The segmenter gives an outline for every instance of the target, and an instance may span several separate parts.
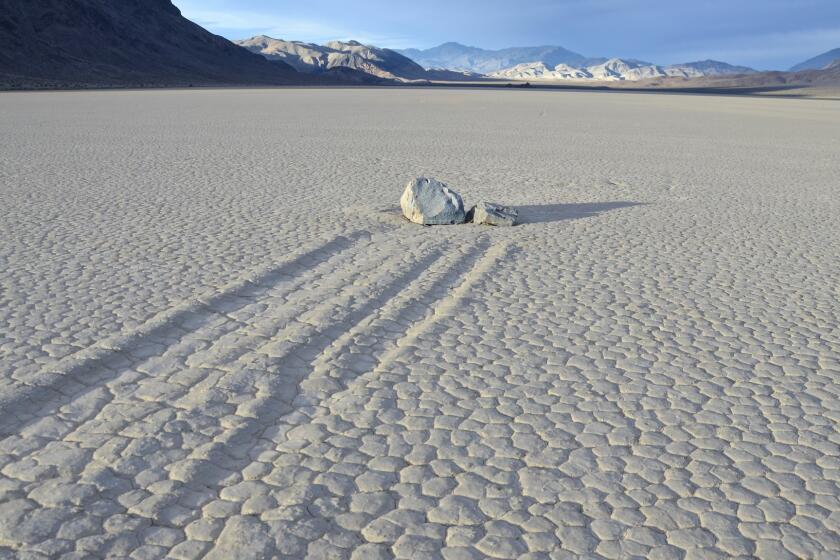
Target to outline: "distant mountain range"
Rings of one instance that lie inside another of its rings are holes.
[[[330,70],[344,68],[360,72],[383,79],[401,81],[436,80],[459,80],[465,78],[465,73],[445,70],[427,70],[409,58],[393,50],[362,44],[356,41],[332,41],[323,45],[278,39],[261,35],[246,40],[236,41],[236,44],[270,60],[286,63],[301,72],[318,74]]]
[[[559,46],[518,47],[496,50],[490,50],[449,42],[427,50],[405,49],[400,52],[426,68],[439,68],[480,73],[495,79],[548,81],[571,80],[606,81],[634,81],[659,77],[673,76],[687,78],[717,75],[730,75],[752,73],[753,69],[710,60],[666,66],[661,66],[648,62],[632,59],[588,57]]]
[[[511,80],[557,81],[568,80],[597,81],[635,81],[663,77],[697,78],[705,76],[737,75],[756,72],[752,69],[711,60],[664,66],[660,66],[640,61],[613,58],[603,63],[579,68],[563,64],[557,65],[552,69],[542,62],[521,64],[508,69],[490,73],[488,77]]]
[[[316,74],[333,69],[343,68],[384,79],[407,82],[425,80],[445,81],[490,78],[494,79],[547,81],[568,80],[603,81],[635,81],[660,77],[693,78],[707,76],[746,74],[755,70],[710,60],[667,66],[658,66],[648,62],[635,60],[590,58],[557,46],[511,48],[492,51],[450,43],[424,51],[413,49],[399,51],[367,45],[354,41],[343,42],[333,41],[323,45],[278,39],[261,35],[235,43],[270,60],[286,63],[301,72]],[[506,65],[521,60],[527,60],[511,66]],[[418,57],[422,65],[410,57]]]
[[[792,72],[796,72],[806,70],[814,70],[823,69],[840,59],[840,48],[837,48],[824,53],[794,66],[790,69]]]
[[[590,58],[558,46],[516,47],[497,50],[490,50],[467,46],[454,42],[448,42],[436,47],[424,50],[412,49],[404,49],[396,51],[413,60],[427,69],[435,68],[488,74],[526,63],[541,62],[553,68],[560,64],[564,64],[574,67],[581,67],[606,62],[606,58]]]
[[[4,87],[66,87],[70,86],[264,84],[319,83],[312,77],[299,73],[284,63],[273,64],[209,32],[183,17],[170,0],[125,0],[115,1],[89,0],[58,1],[0,0],[0,84]]]
[[[771,71],[767,72],[758,72],[745,75],[731,76],[713,76],[703,77],[687,81],[681,81],[671,78],[644,81],[640,84],[644,87],[688,87],[730,89],[734,88],[813,87],[835,87],[840,86],[840,59],[821,69],[811,69],[792,72]]]
[[[496,80],[609,82],[617,84],[630,83],[646,88],[694,87],[703,88],[766,88],[800,86],[840,86],[840,48],[830,51],[793,67],[791,72],[758,72],[751,68],[710,60],[662,66],[634,59],[588,57],[558,46],[524,47],[490,50],[449,42],[430,49],[404,49],[398,51],[426,68],[436,68],[479,73]]]
[[[424,83],[429,81],[498,80],[576,80],[622,84],[629,81],[642,87],[669,87],[690,81],[690,86],[738,87],[788,85],[840,85],[840,48],[830,51],[793,67],[793,72],[761,72],[712,60],[666,66],[630,59],[588,57],[558,46],[524,47],[490,50],[450,43],[426,50],[409,49],[398,51],[350,41],[335,41],[322,45],[258,36],[235,44],[209,32],[183,17],[170,0],[0,0],[0,88],[134,86],[334,84]]]

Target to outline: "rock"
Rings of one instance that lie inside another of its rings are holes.
[[[464,223],[466,218],[462,196],[450,189],[443,183],[431,178],[420,177],[412,181],[407,185],[400,202],[404,216],[412,222],[425,225],[436,225],[459,224]]]
[[[480,202],[470,210],[467,216],[467,221],[471,221],[476,224],[492,225],[497,226],[514,226],[519,212],[514,208],[486,202]]]

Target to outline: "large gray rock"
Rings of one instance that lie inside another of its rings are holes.
[[[486,202],[479,202],[476,206],[469,211],[468,220],[478,224],[498,226],[511,226],[515,225],[518,215],[518,211],[514,208]]]
[[[400,201],[404,216],[412,222],[425,225],[435,225],[458,224],[464,223],[466,216],[462,197],[456,192],[450,189],[443,183],[431,178],[420,177],[410,182],[406,187]]]

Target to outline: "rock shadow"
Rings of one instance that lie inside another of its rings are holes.
[[[520,224],[528,224],[547,223],[586,218],[596,216],[605,212],[622,208],[644,205],[647,203],[628,201],[615,201],[613,202],[556,204],[517,206]]]

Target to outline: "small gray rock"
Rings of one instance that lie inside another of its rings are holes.
[[[470,210],[467,216],[467,220],[479,224],[498,226],[514,226],[518,217],[518,212],[515,208],[487,202],[480,202]]]
[[[431,178],[420,177],[412,181],[407,185],[400,202],[404,216],[412,222],[425,225],[435,225],[458,224],[464,223],[466,216],[462,197],[456,192],[450,189],[443,183]]]

